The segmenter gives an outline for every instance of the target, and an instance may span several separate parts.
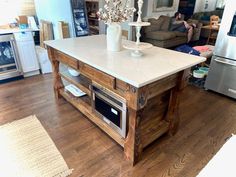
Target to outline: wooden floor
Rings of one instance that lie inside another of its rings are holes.
[[[170,177],[195,177],[198,173],[206,164],[225,142],[226,138],[236,131],[236,102],[226,97],[190,86],[185,90],[183,95],[180,112],[181,118],[180,129],[174,137],[164,136],[147,148],[143,155],[143,159],[133,168],[124,160],[122,148],[118,145],[68,103],[62,99],[56,102],[54,98],[52,86],[52,75],[45,76],[38,76],[19,81],[9,83],[0,85],[0,125],[18,119],[34,114],[38,117],[64,157],[70,168],[74,169],[72,176],[77,177]]]

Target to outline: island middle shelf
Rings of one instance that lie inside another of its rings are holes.
[[[91,96],[90,86],[92,82],[90,79],[81,74],[78,76],[74,76],[70,75],[70,73],[69,72],[65,70],[66,71],[62,71],[59,73],[61,77],[67,81],[68,82],[74,85],[84,92],[89,96]]]

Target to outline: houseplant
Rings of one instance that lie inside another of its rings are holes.
[[[100,9],[98,13],[97,14],[100,20],[104,21],[104,23],[108,25],[107,30],[107,49],[110,51],[120,51],[121,49],[121,38],[122,34],[121,27],[120,23],[127,21],[133,14],[136,10],[132,7],[129,7],[130,1],[131,0],[105,0],[105,2],[104,9]]]

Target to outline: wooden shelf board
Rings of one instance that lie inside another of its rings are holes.
[[[95,30],[99,30],[99,26],[92,25],[91,24],[89,28]]]
[[[104,131],[113,139],[119,144],[123,147],[124,147],[124,138],[121,136],[116,132],[108,125],[98,117],[97,116],[92,110],[91,104],[89,104],[88,97],[89,99],[88,95],[86,99],[86,97],[81,97],[77,98],[73,96],[73,95],[69,93],[63,89],[65,88],[59,90],[60,95],[62,96],[75,107],[82,113],[90,120],[94,123]]]
[[[98,18],[88,17],[88,20],[96,21],[100,21],[99,20]]]
[[[89,88],[91,84],[91,80],[90,80],[86,77],[80,74],[79,76],[75,77],[76,76],[71,76],[68,71],[63,71],[65,72],[61,72],[60,75],[63,78],[69,82],[73,84],[83,91],[84,92],[89,96],[91,96],[91,92]]]

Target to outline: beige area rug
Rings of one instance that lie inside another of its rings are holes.
[[[11,123],[0,126],[0,176],[3,177],[64,177],[68,176],[73,172],[68,167],[65,161],[44,128],[36,117],[37,116],[32,116],[16,121]]]

